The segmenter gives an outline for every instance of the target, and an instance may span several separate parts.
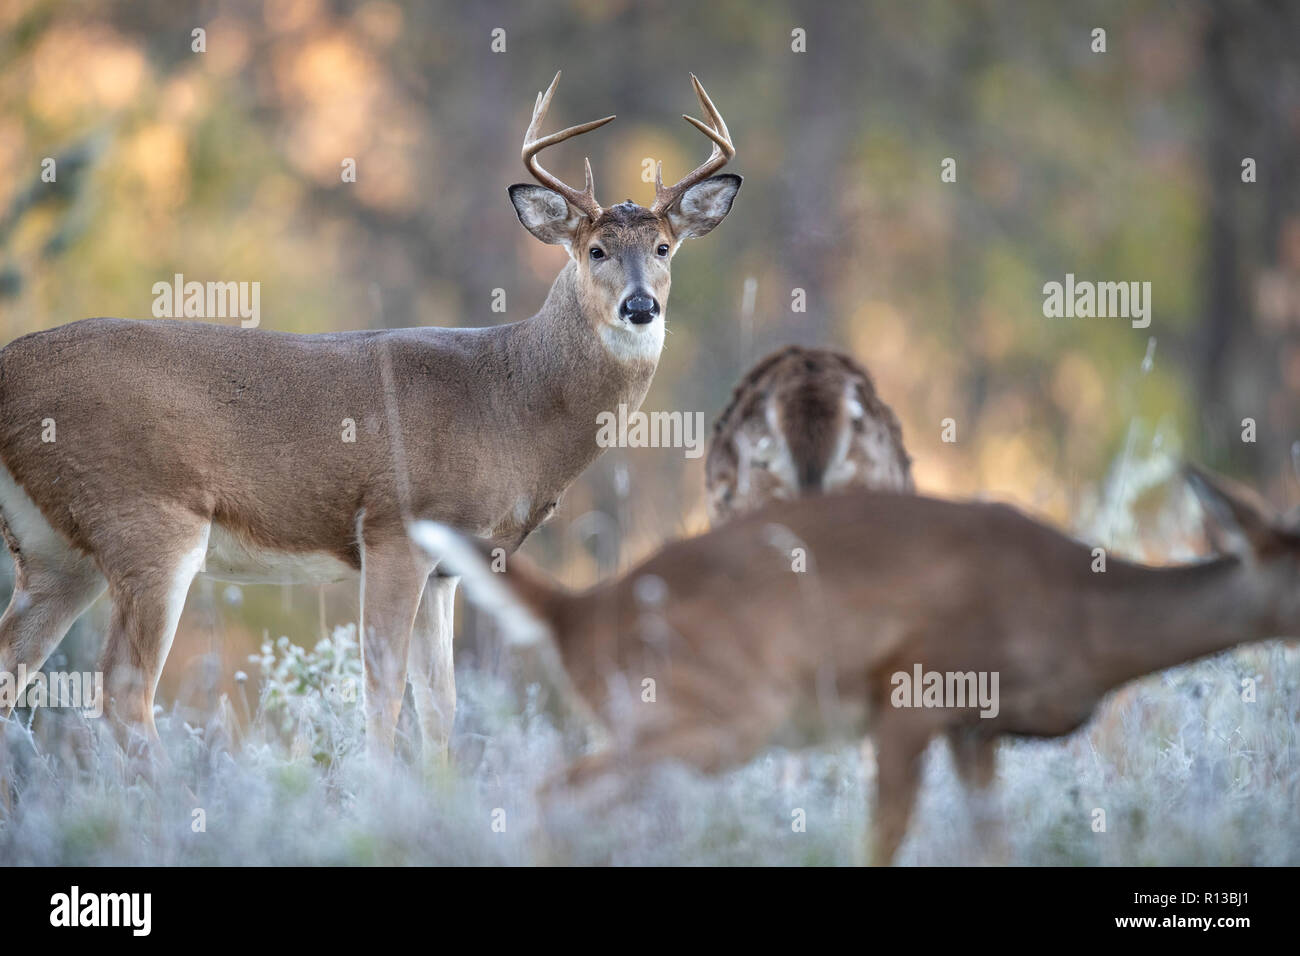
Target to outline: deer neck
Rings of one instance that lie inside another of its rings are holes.
[[[594,437],[598,412],[616,410],[620,402],[635,410],[643,401],[657,367],[658,348],[634,359],[621,358],[609,349],[602,337],[603,317],[589,314],[578,291],[576,265],[570,260],[558,275],[537,315],[514,326],[508,346],[509,362],[532,392],[528,396],[532,408],[562,410],[563,426]]]
[[[1274,636],[1275,619],[1262,577],[1246,562],[1236,558],[1219,558],[1202,563],[1170,568],[1151,568],[1114,562],[1108,572],[1094,575],[1096,585],[1087,595],[1092,645],[1104,687],[1108,689],[1141,676],[1207,656],[1246,642]]]

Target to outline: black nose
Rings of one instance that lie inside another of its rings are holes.
[[[650,322],[659,314],[660,308],[659,304],[652,296],[642,293],[637,293],[624,299],[620,306],[620,316],[629,320],[634,324],[645,324]]]

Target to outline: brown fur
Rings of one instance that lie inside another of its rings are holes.
[[[23,337],[0,351],[0,459],[53,527],[82,553],[92,556],[118,607],[105,652],[105,667],[119,672],[117,712],[125,722],[152,725],[148,712],[166,644],[166,605],[179,555],[193,547],[208,522],[219,525],[251,545],[278,551],[327,554],[360,572],[364,544],[370,570],[368,626],[393,632],[393,647],[370,641],[370,689],[388,713],[400,700],[410,628],[429,568],[409,560],[404,519],[431,515],[515,547],[552,511],[567,485],[597,456],[596,415],[621,403],[639,407],[654,372],[654,362],[618,363],[592,334],[595,320],[576,302],[576,269],[572,264],[560,274],[541,313],[526,322],[485,330],[416,329],[303,336],[186,322],[92,319]],[[342,442],[343,418],[357,422],[356,443]],[[41,442],[43,420],[56,422],[57,441]],[[394,602],[400,606],[392,623],[381,610]],[[387,379],[395,391],[391,404],[384,398]],[[0,631],[0,646],[18,639]],[[389,737],[386,716],[376,731]]]
[[[327,553],[360,569],[355,517],[363,508],[370,533],[402,533],[402,491],[409,487],[411,514],[433,517],[517,546],[573,479],[598,455],[595,415],[622,402],[639,407],[655,369],[649,361],[625,370],[558,307],[524,323],[483,330],[417,329],[302,336],[185,322],[92,319],[23,337],[0,351],[0,459],[59,531],[110,571],[134,529],[158,546],[158,506],[233,528],[254,544],[282,550]],[[384,362],[392,368],[405,462],[399,462],[382,386]],[[572,265],[552,289],[551,300],[572,298]],[[521,494],[535,503],[522,522],[511,513]],[[41,421],[55,419],[57,442],[41,442]],[[357,422],[356,443],[341,441],[344,417]],[[544,368],[535,361],[540,351],[554,357]],[[111,521],[102,513],[105,502],[115,503]]]
[[[257,579],[281,564],[313,579],[361,576],[361,634],[369,744],[390,753],[406,677],[410,675],[427,756],[445,755],[455,704],[451,651],[454,579],[428,578],[435,564],[406,538],[410,520],[435,519],[514,548],[554,511],[565,489],[598,454],[597,423],[600,413],[641,406],[662,348],[672,258],[681,240],[709,233],[729,212],[741,177],[705,175],[721,165],[711,160],[682,181],[672,201],[649,211],[630,202],[601,211],[590,178],[581,194],[545,173],[535,155],[550,138],[537,135],[559,75],[538,99],[521,156],[541,185],[515,184],[509,194],[522,224],[540,240],[565,245],[571,255],[539,312],[524,322],[487,329],[430,328],[296,335],[187,322],[90,319],[19,338],[0,352],[0,518],[26,590],[16,590],[0,622],[0,670],[38,669],[78,614],[107,587],[114,615],[102,659],[108,703],[120,725],[154,739],[152,700],[191,578],[211,559]],[[726,127],[697,81],[692,81],[715,131]],[[619,309],[652,293],[656,309]],[[347,418],[355,422],[356,442],[342,440]],[[563,139],[604,124],[605,120],[564,131]],[[55,442],[41,440],[48,419],[58,431]]]
[[[771,744],[794,745],[871,732],[879,758],[875,857],[889,861],[903,836],[919,780],[920,756],[934,734],[950,736],[961,777],[978,788],[992,780],[994,743],[1000,734],[1051,736],[1069,733],[1086,721],[1103,695],[1128,680],[1254,640],[1300,632],[1300,538],[1225,484],[1204,478],[1203,495],[1233,502],[1243,527],[1257,517],[1248,560],[1230,556],[1184,567],[1151,568],[1111,558],[1106,573],[1093,573],[1091,549],[1006,506],[860,491],[810,498],[748,514],[700,537],[672,543],[623,577],[578,595],[559,591],[514,559],[506,581],[521,579],[519,598],[550,626],[572,683],[609,725],[615,747],[575,764],[567,778],[574,783],[611,770],[637,771],[656,759],[678,759],[710,772],[741,764]],[[891,675],[917,665],[939,672],[998,672],[1001,710],[990,720],[973,708],[904,709],[891,705]],[[807,572],[792,570],[794,547],[806,549]],[[656,681],[656,701],[648,704],[641,697],[645,678]]]
[[[105,652],[106,682],[122,721],[151,731],[152,696],[170,637],[166,605],[181,554],[194,547],[210,523],[261,549],[332,556],[364,576],[368,706],[380,750],[391,743],[407,662],[422,675],[415,696],[422,704],[426,741],[445,744],[454,697],[448,702],[450,593],[442,583],[424,588],[429,566],[412,556],[404,532],[409,518],[434,518],[516,548],[556,507],[566,487],[595,459],[598,413],[641,405],[657,364],[658,348],[645,357],[616,357],[601,342],[601,327],[616,321],[621,259],[648,250],[666,234],[665,219],[616,207],[585,234],[609,247],[611,262],[598,274],[579,256],[564,267],[536,317],[487,330],[430,328],[299,335],[188,322],[91,319],[22,337],[0,351],[0,459],[45,518],[105,578],[117,609]],[[0,664],[39,666],[85,603],[89,583],[68,599],[73,605],[19,652],[19,613],[0,626]],[[427,627],[442,628],[447,649],[408,648],[417,606],[426,590],[440,607],[418,615]],[[669,277],[666,260],[650,279],[660,302],[667,304]],[[42,443],[42,421],[54,419],[58,440]],[[343,419],[356,422],[356,443],[342,442]],[[442,699],[435,702],[426,687],[441,681]]]

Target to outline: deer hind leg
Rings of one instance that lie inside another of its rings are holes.
[[[415,550],[403,531],[380,542],[366,540],[363,552],[361,638],[368,750],[375,755],[390,758],[394,750],[396,728],[405,688],[410,644],[417,609],[431,570],[430,562]]]
[[[14,589],[7,608],[0,618],[0,673],[15,675],[21,669],[32,675],[41,667],[74,622],[104,590],[107,584],[92,560],[78,552],[48,524],[34,504],[4,471],[0,476],[0,531],[14,559]],[[13,709],[13,700],[0,700],[0,718],[8,719]]]
[[[76,559],[66,566],[55,568],[45,566],[42,561],[15,550],[15,588],[8,607],[0,619],[0,675],[14,675],[11,688],[18,692],[17,675],[21,672],[31,675],[37,672],[73,623],[105,589],[106,583],[92,563],[85,559]],[[18,699],[17,694],[0,699],[0,816],[10,809],[10,744],[6,724]]]
[[[21,671],[30,677],[39,670],[75,621],[105,589],[107,583],[91,562],[78,562],[75,566],[55,571],[29,564],[16,575],[14,592],[0,622],[0,673],[15,675]],[[12,713],[14,700],[0,700],[0,719],[7,719]]]
[[[456,691],[453,657],[454,596],[459,578],[433,575],[427,580],[416,616],[411,642],[408,671],[416,713],[421,732],[423,761],[428,769],[446,764],[455,715]]]
[[[948,737],[957,773],[969,796],[977,843],[993,854],[996,862],[1003,862],[1005,848],[999,818],[990,789],[996,770],[996,737],[980,732],[979,727],[968,727],[949,728]]]
[[[8,606],[0,620],[0,673],[17,674],[22,668],[29,677],[39,670],[75,621],[105,589],[107,582],[87,558],[65,568],[51,569],[29,560],[18,566],[14,590]],[[9,718],[13,701],[0,701],[0,718]]]
[[[114,610],[101,662],[108,710],[125,747],[133,754],[141,748],[161,758],[153,712],[155,692],[194,576],[202,569],[206,554],[210,523],[189,514],[154,516],[147,537],[118,537],[114,543],[112,564],[105,569]]]

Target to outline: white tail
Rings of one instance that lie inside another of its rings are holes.
[[[1069,733],[1086,721],[1103,694],[1129,680],[1250,641],[1300,634],[1300,532],[1245,490],[1191,469],[1188,479],[1205,502],[1219,538],[1234,541],[1240,551],[1197,564],[1156,569],[1111,558],[1104,573],[1095,573],[1092,550],[1006,506],[862,492],[808,498],[742,516],[703,536],[674,543],[620,579],[576,595],[545,586],[519,557],[499,580],[518,590],[523,603],[549,624],[574,685],[612,730],[614,747],[574,764],[567,777],[573,784],[610,771],[636,771],[657,760],[677,759],[711,772],[740,764],[774,743],[817,742],[840,735],[871,734],[877,744],[878,778],[874,857],[889,862],[902,839],[920,779],[920,757],[934,735],[949,737],[961,777],[976,788],[992,780],[995,742],[1001,734],[1051,736]],[[942,675],[941,686],[961,697],[918,708],[904,686],[919,672]],[[638,693],[646,677],[657,682],[656,702],[643,703]]]
[[[485,552],[480,545],[443,524],[431,521],[417,521],[409,527],[411,539],[439,564],[439,568],[445,573],[459,578],[475,604],[489,611],[502,626],[508,644],[529,645],[543,639],[549,631],[546,623],[526,602],[517,588],[508,587],[492,568],[492,560],[500,560],[504,569],[504,549],[492,546]]]

